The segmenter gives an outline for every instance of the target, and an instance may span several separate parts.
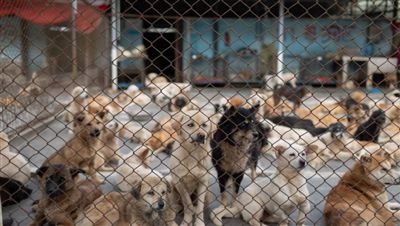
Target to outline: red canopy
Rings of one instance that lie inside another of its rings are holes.
[[[0,16],[15,15],[33,23],[44,25],[48,25],[57,24],[71,20],[72,11],[71,8],[71,3],[64,3],[45,0],[0,0]],[[77,29],[80,33],[87,34],[95,30],[100,23],[103,15],[97,9],[92,6],[89,6],[85,4],[79,4],[78,7],[76,22]],[[104,7],[100,8],[104,10]]]

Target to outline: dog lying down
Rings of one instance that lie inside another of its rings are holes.
[[[306,157],[307,147],[302,147],[294,143],[292,147],[279,146],[275,148],[277,159],[277,170],[275,174],[270,177],[270,179],[259,177],[248,186],[244,190],[237,198],[231,208],[226,209],[211,220],[217,225],[222,225],[222,217],[237,217],[241,216],[243,220],[253,226],[267,225],[263,221],[279,223],[281,225],[288,225],[289,216],[292,212],[294,208],[298,207],[299,211],[296,223],[298,225],[305,225],[306,215],[310,210],[310,205],[308,201],[309,193],[306,180],[302,172],[306,165]]]
[[[324,213],[325,225],[330,226],[368,225],[381,226],[395,226],[397,221],[400,219],[399,203],[395,202],[389,202],[386,187],[392,185],[400,184],[399,171],[388,153],[382,151],[371,155],[362,156],[360,160],[345,174],[339,182],[330,192],[327,198]]]

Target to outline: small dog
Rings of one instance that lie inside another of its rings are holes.
[[[274,87],[273,96],[275,104],[276,103],[278,103],[282,97],[284,97],[288,100],[294,104],[294,109],[297,109],[300,105],[302,103],[303,99],[310,95],[310,93],[308,89],[304,86],[298,87],[293,87],[290,83],[286,83],[283,85],[278,85]]]
[[[88,106],[89,102],[89,95],[86,88],[78,86],[72,90],[71,94],[73,98],[72,102],[66,107],[66,111],[64,115],[64,119],[66,123],[69,123],[73,121],[75,114],[77,114],[81,112]]]
[[[306,155],[307,149],[302,146],[294,144],[288,147],[278,146],[275,149],[277,157],[277,172],[270,177],[273,179],[262,178],[258,178],[246,188],[238,197],[231,208],[217,215],[219,217],[213,219],[214,224],[218,225],[222,225],[222,217],[237,217],[241,215],[244,221],[248,222],[252,226],[257,226],[264,225],[261,220],[263,219],[269,222],[277,222],[281,225],[288,225],[289,216],[292,212],[294,208],[299,207],[299,212],[296,225],[305,225],[306,215],[310,210],[310,205],[308,201],[309,192],[307,186],[307,182],[301,171],[306,167]],[[269,217],[264,217],[266,215]]]
[[[132,155],[128,155],[122,156],[123,160],[121,165],[117,167],[116,172],[116,176],[115,180],[118,187],[121,191],[128,192],[132,190],[132,187],[136,185],[147,177],[157,176],[161,176],[157,171],[150,169],[149,165],[152,159],[152,152],[147,146],[142,146],[132,153]]]
[[[130,192],[126,192],[120,193],[116,192],[112,192],[99,198],[90,205],[78,218],[75,225],[80,226],[94,225],[99,226],[123,226],[127,225],[144,226],[164,225],[173,226],[177,225],[175,222],[175,213],[170,204],[169,194],[170,192],[170,187],[168,183],[165,179],[155,174],[151,174],[138,181],[136,185],[131,188]]]
[[[174,192],[177,192],[176,196],[181,200],[184,208],[184,217],[181,225],[193,225],[193,213],[195,216],[195,226],[205,225],[204,216],[204,209],[208,185],[211,167],[211,153],[209,145],[209,141],[212,130],[210,119],[204,113],[197,111],[190,111],[181,113],[173,123],[173,127],[177,134],[177,140],[173,147],[173,153],[170,158],[169,163],[171,178],[171,183],[174,188]],[[191,199],[192,194],[196,196],[196,203]]]
[[[378,140],[381,130],[385,124],[386,118],[385,114],[382,110],[378,110],[373,112],[370,118],[364,123],[359,126],[354,135],[354,136],[357,140],[364,141],[371,141],[378,144]]]
[[[100,142],[99,137],[103,128],[103,121],[100,117],[90,114],[82,112],[75,116],[74,121],[74,134],[73,138],[66,143],[65,146],[50,156],[43,164],[43,166],[47,166],[55,164],[61,164],[73,167],[78,169],[82,169],[86,172],[95,180],[98,182],[100,182],[96,175],[95,160],[96,154],[100,147]]]
[[[67,225],[72,226],[74,225],[74,221],[83,209],[89,205],[95,200],[102,195],[99,184],[91,180],[87,180],[79,181],[79,173],[85,173],[81,170],[63,165],[56,164],[49,166],[44,166],[38,169],[37,173],[36,173],[40,180],[40,184],[42,195],[38,203],[34,208],[36,210],[36,214],[30,226],[53,225]]]
[[[4,132],[0,132],[0,177],[13,179],[25,185],[29,180],[31,178],[31,174],[35,171],[30,165],[24,156],[20,154],[11,151],[9,145],[9,140],[8,136]]]
[[[393,226],[397,225],[395,221],[399,219],[400,215],[400,211],[394,210],[399,208],[400,204],[389,202],[386,192],[386,186],[391,185],[398,185],[400,181],[398,169],[388,153],[384,151],[371,155],[363,155],[359,161],[345,174],[339,182],[330,192],[327,198],[324,211],[325,225],[330,226],[367,225],[381,226],[385,225]]]
[[[258,104],[248,109],[241,107],[232,106],[223,115],[219,122],[216,130],[210,143],[212,151],[212,162],[217,172],[219,186],[221,194],[221,206],[214,210],[215,213],[221,212],[220,208],[224,209],[228,205],[227,200],[226,187],[229,181],[233,181],[234,192],[235,196],[238,192],[244,175],[244,173],[249,166],[249,161],[251,158],[250,148],[253,143],[256,136],[258,135],[255,129],[256,123],[256,115],[259,109],[260,105]]]
[[[7,206],[16,204],[28,198],[32,192],[32,189],[29,188],[25,186],[20,181],[16,180],[10,178],[0,177],[0,196],[2,208]]]
[[[110,165],[117,165],[120,159],[116,153],[118,150],[118,142],[117,133],[119,132],[120,124],[114,121],[110,121],[112,122],[107,123],[103,129],[101,133],[99,138],[100,140],[99,149],[96,154],[95,163],[95,168],[98,170],[110,171],[114,169]]]

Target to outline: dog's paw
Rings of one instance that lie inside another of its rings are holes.
[[[210,214],[210,218],[215,225],[217,226],[221,226],[223,225],[222,220],[222,218],[219,218],[218,214],[217,213],[219,212],[215,211],[219,208],[212,210]]]

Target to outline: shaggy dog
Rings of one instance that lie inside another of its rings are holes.
[[[358,140],[363,141],[371,141],[375,143],[378,143],[378,139],[382,128],[386,120],[386,118],[385,114],[382,110],[378,110],[373,112],[370,118],[364,123],[360,125],[355,133],[354,137]]]
[[[226,207],[227,201],[226,186],[231,179],[233,182],[234,192],[235,196],[237,194],[245,172],[249,165],[249,161],[251,158],[250,148],[257,134],[255,129],[256,125],[256,113],[258,112],[260,105],[255,105],[249,109],[232,106],[223,115],[218,124],[217,129],[211,141],[212,155],[212,162],[217,171],[219,187],[221,194],[221,206],[215,210],[216,214]]]

